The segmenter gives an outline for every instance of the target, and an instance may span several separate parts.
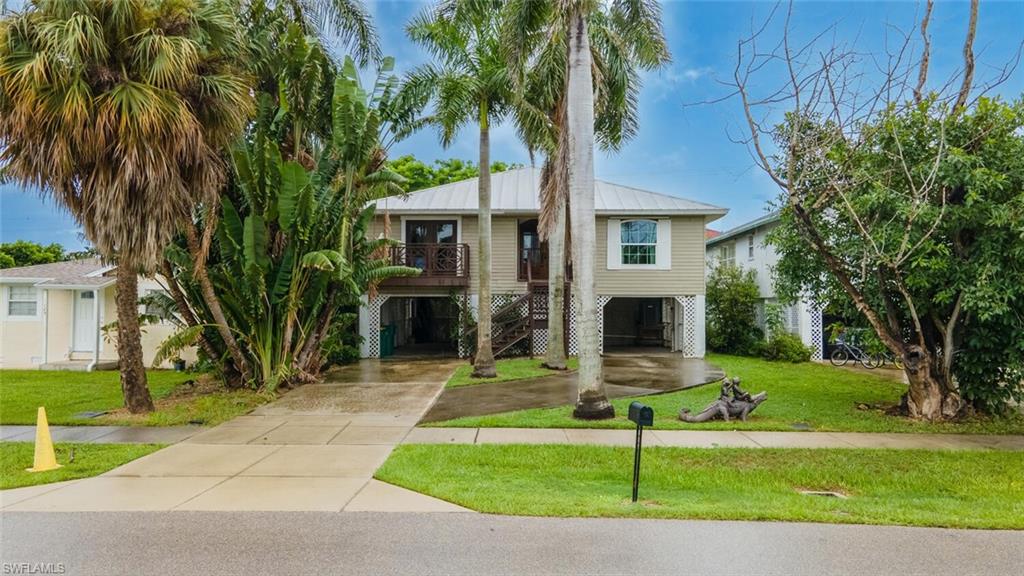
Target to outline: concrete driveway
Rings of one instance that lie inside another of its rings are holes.
[[[329,372],[323,383],[303,386],[286,394],[277,401],[97,477],[79,481],[0,492],[0,505],[4,510],[55,511],[239,510],[300,511],[391,511],[465,511],[457,506],[372,479],[372,475],[424,414],[456,367],[456,363],[427,361],[395,363],[366,361]]]
[[[565,374],[529,380],[466,386],[444,390],[438,400],[423,418],[423,422],[437,422],[461,417],[485,415],[524,409],[564,406],[575,402],[577,391],[577,377],[574,371]],[[701,359],[684,358],[678,353],[653,351],[649,349],[630,349],[603,354],[603,365],[607,396],[616,398],[647,395],[681,390],[716,382],[724,378],[724,372],[718,367]]]

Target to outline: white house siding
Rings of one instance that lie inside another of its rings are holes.
[[[708,269],[720,263],[723,250],[730,245],[734,249],[732,262],[743,271],[754,270],[762,303],[758,321],[763,326],[765,305],[777,301],[774,285],[773,271],[780,258],[773,245],[768,242],[768,237],[772,229],[777,226],[777,221],[772,221],[751,230],[739,233],[724,240],[709,240],[710,244],[706,248],[706,258]],[[813,350],[812,358],[821,361],[823,354],[821,309],[816,308],[811,302],[801,301],[783,309],[785,324],[790,332],[800,337],[804,344]],[[753,240],[753,256],[750,255],[751,236]]]

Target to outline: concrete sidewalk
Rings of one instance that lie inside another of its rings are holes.
[[[173,444],[184,440],[206,429],[201,426],[139,427],[135,426],[85,426],[50,426],[51,437],[56,442],[92,443],[159,444]],[[27,425],[0,425],[0,441],[21,442],[34,442],[36,427]]]
[[[811,432],[659,430],[646,429],[643,437],[645,446],[700,447],[785,448],[863,448],[949,450],[1024,450],[1024,435],[979,435]],[[412,429],[402,442],[409,444],[551,444],[633,446],[635,442],[635,430],[587,429],[472,428],[424,428]]]
[[[250,414],[190,436],[186,440],[95,477],[74,482],[25,488],[0,492],[0,506],[5,511],[147,511],[158,510],[257,511],[368,511],[445,512],[469,511],[453,504],[371,479],[375,471],[405,437],[433,401],[454,369],[454,364],[433,362],[400,369],[362,364],[329,374],[325,383],[301,387]]]

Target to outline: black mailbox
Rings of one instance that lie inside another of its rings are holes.
[[[629,420],[640,426],[653,426],[653,408],[636,401],[634,401],[629,405],[628,414]]]

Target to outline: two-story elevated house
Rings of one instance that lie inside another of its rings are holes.
[[[705,288],[704,233],[706,224],[725,215],[726,209],[694,201],[597,180],[595,191],[596,225],[596,291],[598,295],[603,348],[649,347],[681,352],[686,357],[703,357]],[[360,325],[364,358],[396,353],[468,355],[473,336],[469,329],[478,307],[478,181],[474,178],[378,201],[374,237],[388,235],[402,243],[391,250],[391,262],[421,269],[420,276],[392,279],[383,283],[360,310]],[[546,345],[548,270],[547,244],[539,241],[537,228],[540,169],[523,168],[492,174],[492,299],[494,351],[497,355],[542,354]],[[565,313],[567,350],[573,355],[576,350],[574,306],[570,300]]]
[[[768,240],[769,233],[778,225],[780,217],[777,211],[735,227],[707,240],[706,246],[709,268],[722,263],[734,265],[744,270],[754,270],[761,300],[758,319],[764,329],[764,304],[778,302],[773,281],[773,270],[779,258],[774,246]],[[822,360],[824,347],[822,311],[808,302],[801,301],[782,308],[782,319],[787,331],[800,337],[804,344],[812,349],[812,359]]]

